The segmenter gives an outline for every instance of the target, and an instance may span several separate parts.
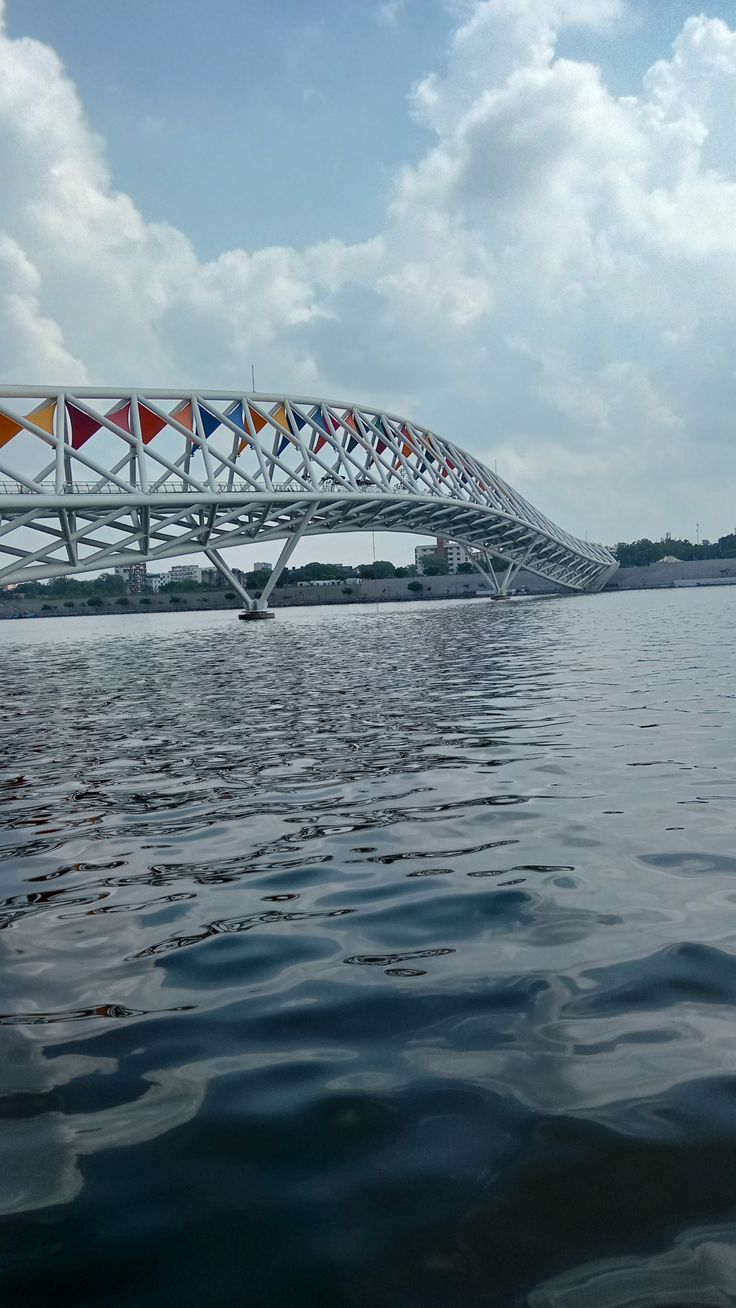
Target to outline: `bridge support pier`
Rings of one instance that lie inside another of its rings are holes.
[[[246,606],[245,611],[249,616],[256,611],[256,601],[236,578],[219,553],[214,548],[204,548],[205,555],[240,597]]]
[[[494,569],[492,559],[488,553],[484,551],[483,556],[484,567],[474,555],[472,560],[475,567],[488,584],[495,599],[501,596],[501,586]]]
[[[483,567],[475,556],[473,559],[474,566],[489,584],[494,598],[507,598],[510,585],[520,570],[522,563],[508,563],[508,564],[501,580],[496,573],[491,555],[486,550],[483,554]]]
[[[243,600],[246,609],[238,615],[242,620],[258,620],[273,618],[275,613],[268,606],[269,598],[282,573],[314,514],[316,505],[311,503],[292,535],[288,537],[262,591],[258,597],[251,596],[247,590],[235,577],[216,549],[208,547],[203,551],[207,557]]]

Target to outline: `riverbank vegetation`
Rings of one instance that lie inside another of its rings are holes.
[[[736,532],[721,536],[715,543],[705,540],[695,543],[687,539],[674,539],[667,535],[657,541],[645,538],[629,543],[620,542],[613,549],[621,567],[648,566],[661,560],[666,557],[673,557],[682,561],[706,559],[736,558]]]

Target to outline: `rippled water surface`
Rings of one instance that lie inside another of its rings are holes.
[[[0,625],[0,1286],[6,1303],[147,1308],[169,1303],[291,1308],[439,1308],[731,1304],[736,1300],[736,729],[733,642],[736,590],[628,594],[495,604],[488,601],[280,613],[272,624],[239,624],[231,613],[44,620]]]

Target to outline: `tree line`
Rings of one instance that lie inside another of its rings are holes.
[[[683,561],[706,559],[736,558],[736,532],[719,537],[717,542],[704,541],[696,544],[685,538],[674,539],[667,535],[657,541],[644,538],[630,543],[620,542],[612,548],[621,567],[648,566],[666,556],[671,556]]]
[[[22,582],[9,590],[0,588],[0,598],[21,597],[52,597],[84,603],[99,599],[101,603],[129,594],[130,589],[126,578],[119,574],[105,573],[92,579],[69,576],[63,576],[43,581]],[[344,581],[356,576],[365,579],[417,578],[418,571],[415,565],[397,566],[385,559],[355,566],[315,562],[292,568],[285,568],[277,583],[279,587],[295,584],[299,582]],[[173,595],[213,590],[211,583],[201,583],[193,579],[168,581],[159,588],[161,592]],[[243,574],[244,585],[256,595],[265,587],[270,574],[268,570],[254,570]],[[447,561],[438,555],[425,559],[424,568],[425,575],[446,575],[448,571]],[[469,573],[475,571],[469,563],[460,567],[459,571]],[[214,588],[219,590],[228,587],[223,578]]]

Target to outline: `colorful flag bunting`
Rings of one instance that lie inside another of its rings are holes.
[[[131,429],[130,425],[131,405],[131,401],[127,401],[119,407],[107,413],[106,416],[108,420],[114,423],[123,430],[130,434]]]
[[[49,434],[53,434],[56,409],[56,400],[52,400],[40,406],[27,415],[27,418]]]
[[[254,430],[256,434],[262,430],[267,424],[267,419],[260,414],[252,405],[248,406]]]
[[[167,425],[165,420],[148,408],[143,404],[139,402],[139,414],[142,439],[144,444],[150,443],[159,432]]]
[[[0,414],[0,448],[4,445],[16,435],[19,431],[23,430],[22,425],[4,415]]]
[[[242,453],[249,443],[248,434],[249,430],[247,425],[246,416],[248,412],[256,434],[262,430],[267,424],[267,420],[251,405],[246,402],[243,406],[242,411],[242,423],[246,436],[241,440],[238,450],[238,454]],[[241,425],[240,420],[231,415],[238,425]]]
[[[321,408],[317,408],[311,416],[311,421],[324,431],[323,432],[327,433],[327,426]],[[327,435],[318,435],[313,448],[313,453],[318,453],[327,441]]]
[[[205,439],[209,438],[214,431],[221,425],[221,419],[200,404],[199,408],[202,427]]]
[[[193,431],[194,425],[193,409],[191,400],[187,400],[177,408],[172,411],[170,416],[190,431]]]
[[[100,420],[88,414],[71,403],[67,401],[67,410],[69,417],[72,449],[77,450],[94,434],[101,428]]]
[[[288,427],[288,417],[283,401],[271,416],[272,420],[284,427]],[[289,438],[286,434],[281,433],[276,452],[277,457],[281,454],[289,443]]]

